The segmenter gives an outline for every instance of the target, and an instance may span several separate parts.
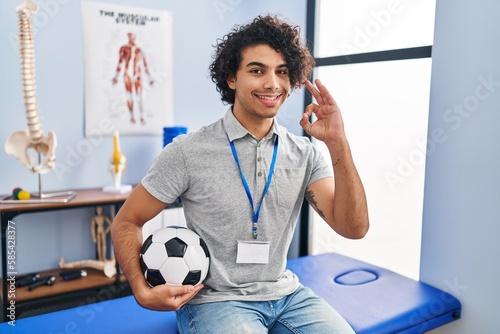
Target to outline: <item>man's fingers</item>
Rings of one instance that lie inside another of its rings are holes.
[[[312,103],[305,107],[305,114],[306,112],[307,116],[310,116],[318,110],[319,106],[317,104],[313,103]]]
[[[305,85],[308,90],[313,96],[319,105],[337,105],[335,100],[326,87],[319,79],[314,80],[316,86],[314,86],[311,82],[307,80],[305,83]]]
[[[172,285],[158,285],[152,288],[156,291],[155,294],[160,295],[166,296],[169,298],[183,298],[186,296],[190,297],[196,295],[200,291],[204,284],[199,284],[195,286],[191,285],[170,286]]]
[[[195,286],[191,285],[171,286],[169,286],[169,294],[173,295],[174,296],[180,296],[192,294],[194,295],[198,292],[200,291],[203,286],[203,284],[199,284]]]
[[[318,79],[316,79],[315,82],[318,92],[321,95],[323,103],[331,105],[337,105],[336,102],[333,97],[330,93],[329,91],[323,83]]]
[[[305,85],[308,90],[313,96],[319,105],[322,105],[323,103],[323,99],[319,90],[308,80],[306,80]]]
[[[180,304],[183,305],[188,302],[202,289],[203,285],[204,284],[199,284],[195,286],[187,286],[187,289],[183,289],[184,293],[182,293],[176,296],[179,300]]]
[[[310,134],[310,130],[312,126],[312,122],[311,124],[309,120],[309,115],[306,113],[304,113],[301,120],[300,120],[299,124],[306,132],[306,133]]]
[[[160,296],[164,296],[157,306],[151,308],[154,309],[176,310],[178,309],[188,302],[203,288],[204,284],[199,284],[195,286],[189,285],[174,286],[166,285],[158,285],[151,289],[155,290],[154,294],[159,297]]]

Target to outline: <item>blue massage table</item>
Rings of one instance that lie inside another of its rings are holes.
[[[326,299],[338,312],[344,316],[358,334],[423,333],[461,318],[461,303],[454,297],[443,291],[421,282],[410,279],[385,269],[334,253],[320,254],[288,260],[288,268],[297,274],[301,282],[312,289],[319,295]],[[137,304],[132,295],[111,300],[17,320],[14,327],[6,323],[0,323],[0,333],[65,333],[69,334],[84,333],[117,333],[124,334],[149,333],[177,333],[175,313],[146,310]]]

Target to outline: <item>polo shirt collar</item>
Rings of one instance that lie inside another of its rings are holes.
[[[235,117],[232,111],[232,107],[230,107],[223,118],[224,126],[230,141],[242,138],[249,134],[250,134],[241,124]],[[264,138],[268,139],[272,138],[274,134],[278,134],[279,138],[283,138],[284,132],[283,134],[283,129],[278,123],[275,117],[273,124],[269,132]]]

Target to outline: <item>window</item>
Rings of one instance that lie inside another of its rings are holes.
[[[355,162],[364,184],[367,195],[371,227],[366,237],[361,240],[347,240],[335,234],[314,211],[310,209],[310,253],[314,254],[333,251],[390,269],[409,277],[418,279],[419,269],[428,110],[430,93],[431,57],[435,0],[409,1],[340,0],[330,1],[311,1],[308,11],[309,20],[314,17],[314,30],[313,47],[317,64],[315,74],[328,88],[340,106]],[[317,142],[318,147],[328,153],[322,142]]]
[[[316,25],[317,30],[316,56],[320,58],[378,51],[402,49],[432,45],[434,25],[435,0],[423,0],[419,1],[405,0],[358,0],[354,1],[344,0],[318,0],[317,4]]]

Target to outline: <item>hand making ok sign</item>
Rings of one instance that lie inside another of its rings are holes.
[[[344,137],[344,126],[339,107],[326,87],[322,84],[320,80],[316,78],[315,83],[316,87],[309,81],[304,82],[306,87],[316,100],[316,103],[312,103],[307,106],[303,115],[299,123],[306,132],[308,134],[324,142],[335,141]],[[309,117],[314,113],[317,119],[317,120],[312,123],[309,121]]]

